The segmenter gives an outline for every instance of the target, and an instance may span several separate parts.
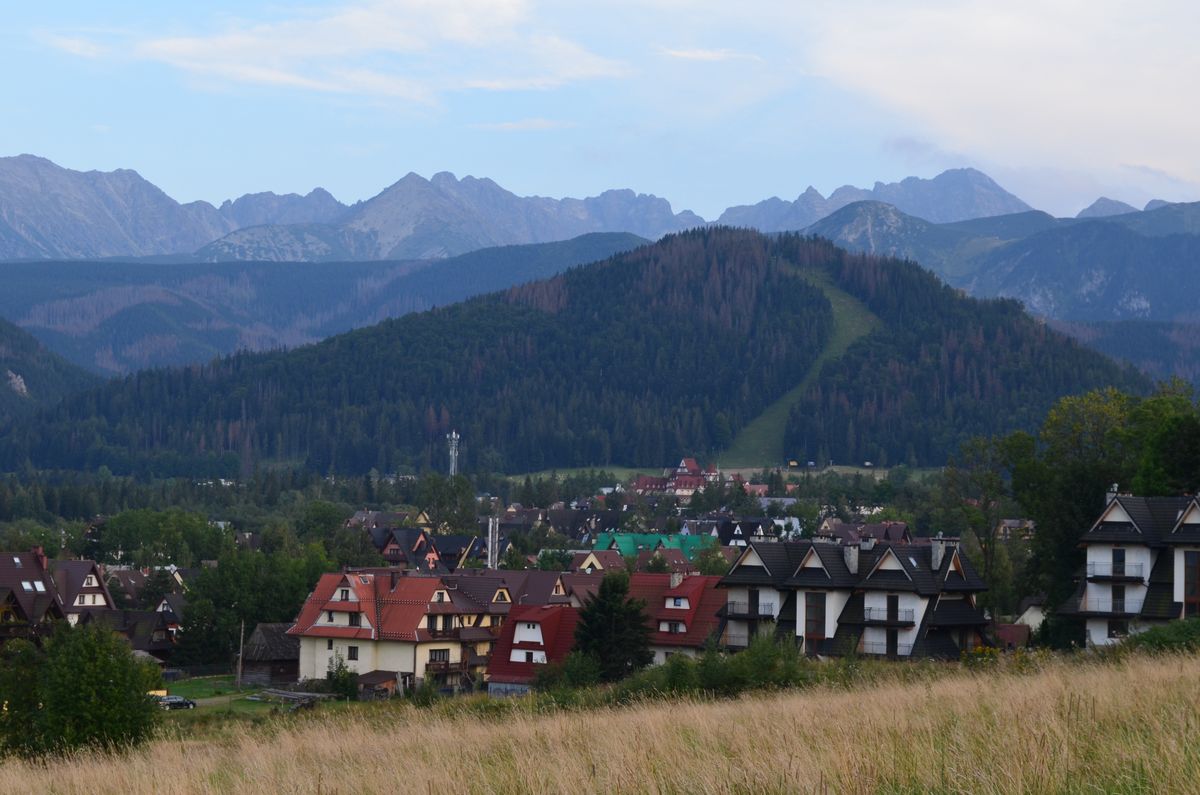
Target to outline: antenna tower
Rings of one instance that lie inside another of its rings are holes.
[[[447,436],[449,448],[449,457],[450,461],[449,468],[449,474],[451,478],[458,474],[458,462],[460,435],[453,429]]]

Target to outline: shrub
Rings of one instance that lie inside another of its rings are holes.
[[[1194,651],[1200,648],[1200,618],[1192,618],[1179,621],[1172,621],[1166,624],[1154,627],[1146,631],[1130,636],[1121,645],[1130,649],[1138,649],[1154,653],[1174,651]]]

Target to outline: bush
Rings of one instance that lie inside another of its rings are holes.
[[[1172,621],[1166,624],[1154,627],[1146,631],[1130,636],[1121,645],[1130,649],[1147,651],[1153,653],[1180,651],[1194,651],[1200,649],[1200,618],[1192,618],[1179,621]]]
[[[340,653],[335,652],[328,664],[326,679],[329,692],[333,693],[342,698],[353,700],[358,697],[357,674],[349,668]]]
[[[93,626],[77,628],[61,625],[40,650],[26,641],[14,640],[6,644],[0,664],[0,699],[6,706],[0,714],[0,743],[6,751],[28,756],[86,748],[110,751],[138,745],[150,737],[160,712],[149,691],[161,687],[161,676],[155,665],[137,660],[124,640],[109,630]]]

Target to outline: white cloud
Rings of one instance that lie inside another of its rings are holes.
[[[432,105],[440,92],[465,89],[518,90],[551,88],[579,80],[627,75],[625,65],[594,53],[578,43],[535,27],[527,0],[372,0],[346,3],[331,12],[302,15],[274,22],[230,21],[222,31],[204,35],[136,37],[124,51],[135,58],[163,63],[191,74],[233,82],[401,99]],[[55,37],[51,44],[74,54],[96,56],[115,49],[84,38]]]
[[[56,35],[49,35],[44,37],[45,42],[55,48],[79,57],[96,58],[108,54],[108,48],[86,38]]]
[[[1121,164],[1133,162],[1189,183],[1200,181],[1200,162],[1193,153],[1200,135],[1200,109],[1195,102],[1195,75],[1200,73],[1200,51],[1194,43],[1200,31],[1200,5],[1164,0],[1134,4],[1117,0],[1101,0],[1049,3],[1021,0],[999,4],[988,0],[938,1],[898,4],[850,1],[807,5],[800,12],[808,32],[805,61],[812,70],[834,83],[898,111],[927,130],[940,148],[971,153],[991,161],[1086,171],[1130,178],[1136,174]]]

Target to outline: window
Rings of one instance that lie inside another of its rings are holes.
[[[529,630],[533,630],[537,629],[537,624],[535,623],[528,623],[528,621],[525,625],[525,629]]]
[[[331,611],[327,611],[327,621],[331,623],[334,622],[334,615],[333,611],[329,610]]]
[[[349,625],[352,627],[361,627],[361,614],[357,613],[351,613],[348,617],[349,621]]]
[[[358,646],[347,646],[347,659],[350,661],[358,661]]]
[[[333,639],[327,639],[327,650],[332,651],[333,649],[334,643]]]
[[[84,587],[95,587],[97,584],[94,575],[87,575],[86,579],[85,577]]]
[[[342,601],[349,601],[349,588],[341,588],[339,598]]]
[[[682,607],[683,603],[683,599],[680,597],[674,597],[673,600],[673,607]]]
[[[13,556],[12,560],[15,568],[21,568],[22,564],[20,558],[17,556]]]
[[[668,629],[669,633],[674,634],[679,634],[685,632],[684,627],[682,623],[673,621],[668,623]]]
[[[429,653],[429,662],[449,662],[449,649],[431,649]]]
[[[1125,585],[1112,585],[1112,604],[1111,608],[1113,613],[1123,613],[1126,611],[1125,596]]]
[[[1114,548],[1112,551],[1112,574],[1114,577],[1125,576],[1125,560],[1126,550],[1122,548]]]
[[[82,595],[78,596],[76,601],[76,605],[81,605],[85,604],[84,597],[85,596]]]
[[[825,592],[805,592],[805,649],[808,654],[818,654],[818,644],[825,639],[825,631],[826,619],[825,615],[826,597]]]
[[[40,581],[34,581],[34,586],[36,591],[40,593],[44,593],[46,591],[45,586],[43,582],[39,580]]]
[[[446,594],[442,591],[438,591],[435,595],[435,602],[441,603],[445,601]]]
[[[525,663],[534,663],[534,656],[532,651],[525,651]]]
[[[22,581],[22,587],[24,591],[29,592],[33,592],[33,586],[31,582],[27,581]]]
[[[1123,638],[1128,635],[1128,621],[1124,620],[1118,620],[1114,619],[1108,621],[1107,633],[1108,637],[1114,639]]]

